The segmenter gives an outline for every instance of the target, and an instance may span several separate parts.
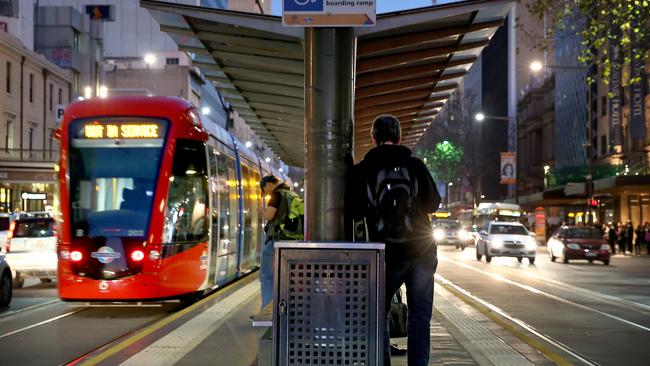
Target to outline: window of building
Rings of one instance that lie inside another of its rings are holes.
[[[606,95],[601,97],[601,116],[606,116],[608,107],[607,104],[608,100]]]
[[[49,84],[49,110],[52,111],[53,109],[53,84]]]
[[[33,146],[34,134],[35,128],[32,126],[30,126],[29,129],[29,138],[28,142],[29,150],[31,151],[33,150]]]
[[[12,120],[8,120],[6,121],[5,142],[5,149],[8,150],[13,148],[13,122]]]
[[[34,95],[33,91],[34,81],[34,75],[30,73],[29,76],[29,102],[32,103],[34,102]]]
[[[75,31],[74,30],[73,41],[73,48],[75,53],[78,53],[79,51],[79,32]]]
[[[62,104],[62,89],[60,88],[58,88],[58,103],[59,105]]]
[[[179,63],[179,58],[166,58],[166,64],[169,65],[178,65]]]
[[[607,154],[608,148],[607,139],[607,135],[601,135],[600,150],[600,155],[604,156],[605,155]]]
[[[11,81],[11,76],[12,66],[11,62],[6,62],[6,91],[7,93],[11,93],[11,86],[12,88]]]

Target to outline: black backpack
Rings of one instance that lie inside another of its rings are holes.
[[[398,165],[381,169],[377,173],[373,187],[369,181],[367,188],[370,205],[375,211],[374,229],[381,239],[388,241],[399,243],[407,241],[414,229],[414,221],[413,217],[415,198],[418,192],[417,178],[410,174],[406,166],[402,165]]]

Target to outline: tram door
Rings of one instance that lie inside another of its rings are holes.
[[[250,168],[246,165],[242,164],[242,172],[243,177],[242,181],[244,196],[244,230],[243,243],[241,255],[241,271],[248,272],[255,266],[257,249],[260,245],[260,218],[258,210],[261,193],[259,186],[260,177],[258,172]]]
[[[211,179],[211,189],[214,205],[212,216],[212,254],[214,258],[214,269],[210,271],[216,284],[220,285],[235,277],[237,272],[238,208],[239,208],[236,169],[236,164],[233,151],[224,145],[220,144],[218,149],[212,149],[210,156],[211,165],[215,165]]]

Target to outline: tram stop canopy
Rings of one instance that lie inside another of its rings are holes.
[[[371,148],[370,128],[375,116],[389,112],[399,118],[402,124],[402,143],[411,148],[429,126],[450,95],[509,13],[511,0],[470,0],[461,2],[377,15],[376,27],[357,28],[354,140],[355,159],[359,159]],[[230,105],[265,142],[289,165],[304,166],[304,29],[297,27],[283,27],[281,17],[207,8],[150,0],[141,0],[141,4],[159,22],[161,30],[169,34],[182,50],[191,53],[193,62],[212,83]]]

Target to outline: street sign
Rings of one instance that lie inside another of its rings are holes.
[[[64,105],[57,105],[56,108],[56,121],[57,123],[61,123],[63,118],[64,112],[66,106]]]
[[[306,27],[337,27],[374,26],[376,23],[376,0],[283,0],[283,25],[287,26]]]

